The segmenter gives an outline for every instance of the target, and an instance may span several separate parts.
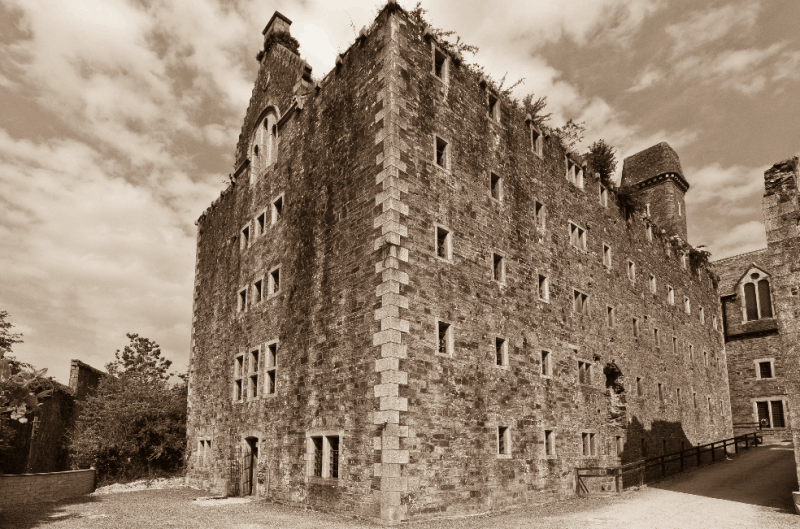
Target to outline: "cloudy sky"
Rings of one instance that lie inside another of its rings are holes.
[[[0,0],[0,309],[7,310],[26,343],[15,347],[16,355],[67,382],[70,359],[77,358],[101,368],[126,341],[125,332],[135,332],[157,341],[180,371],[188,362],[196,219],[223,188],[258,65],[254,57],[262,42],[261,31],[276,8],[293,20],[292,32],[318,78],[334,65],[335,57],[378,12],[378,0],[307,0],[303,2],[254,0]],[[554,126],[570,118],[587,122],[586,145],[603,137],[623,157],[663,140],[677,150],[692,188],[687,196],[690,243],[707,245],[716,259],[765,246],[760,204],[763,172],[771,164],[800,152],[800,37],[796,29],[800,8],[796,0],[745,1],[647,0],[506,0],[498,3],[467,0],[429,0],[424,5],[433,26],[453,30],[481,50],[471,61],[485,66],[494,77],[526,78],[516,93],[547,96]]]

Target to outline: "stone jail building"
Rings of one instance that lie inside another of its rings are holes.
[[[199,219],[190,382],[188,479],[219,493],[254,494],[285,503],[358,515],[388,523],[451,514],[475,513],[574,494],[573,468],[583,466],[609,466],[731,436],[731,421],[719,303],[713,274],[687,243],[684,194],[689,190],[676,153],[663,142],[624,161],[623,185],[642,206],[634,212],[563,149],[557,138],[542,133],[525,111],[503,97],[394,2],[388,3],[323,79],[315,80],[307,63],[273,36],[292,23],[277,12],[264,31],[266,46],[236,150],[231,184]]]
[[[798,157],[778,162],[764,174],[765,190],[763,198],[763,210],[767,240],[767,248],[721,260],[714,263],[721,276],[720,289],[728,364],[733,426],[735,431],[750,431],[759,427],[766,436],[779,440],[795,438],[795,447],[800,446],[797,441],[798,417],[790,418],[799,408],[797,384],[800,380],[800,348],[800,194],[798,190]]]

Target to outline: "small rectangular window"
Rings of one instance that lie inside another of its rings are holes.
[[[718,330],[718,326],[717,319],[716,315],[712,315],[712,327],[714,330]]]
[[[772,415],[772,427],[777,428],[785,428],[785,419],[783,407],[783,401],[779,400],[771,401],[770,404]]]
[[[240,355],[234,358],[234,401],[242,401],[244,396],[243,390],[244,364],[244,355]]]
[[[439,321],[437,325],[438,354],[450,356],[452,355],[452,334],[451,325],[447,323]]]
[[[240,250],[244,250],[248,248],[250,244],[250,227],[248,226],[241,230],[240,235]]]
[[[600,184],[599,189],[600,204],[604,207],[604,208],[608,206],[608,191],[606,187],[602,184]]]
[[[495,121],[499,121],[499,109],[498,98],[489,90],[488,97],[488,114],[489,118]]]
[[[434,75],[441,80],[446,81],[447,79],[447,57],[445,53],[437,47],[435,45],[433,50],[434,62]]]
[[[553,430],[544,430],[544,436],[545,454],[548,456],[553,456],[556,454],[555,445],[555,436]]]
[[[255,238],[265,233],[266,223],[266,213],[262,213],[256,217],[256,229]]]
[[[667,286],[668,303],[673,306],[675,301],[674,296],[674,290],[671,286]]]
[[[534,206],[534,220],[537,227],[541,229],[545,229],[545,212],[544,205],[536,200]]]
[[[631,282],[635,282],[636,276],[635,265],[632,261],[628,261],[627,272],[628,278]]]
[[[541,375],[549,377],[552,373],[551,366],[551,352],[543,350],[541,353]]]
[[[648,241],[652,241],[653,239],[653,234],[652,227],[649,223],[646,228],[646,236]]]
[[[697,405],[696,392],[692,392],[692,398],[693,408],[696,409],[697,409]]]
[[[672,339],[672,350],[673,354],[677,354],[678,347],[677,342],[677,338],[673,336]]]
[[[701,324],[705,324],[705,316],[704,309],[705,308],[701,307],[699,309],[699,315]]]
[[[634,318],[632,319],[633,327],[633,334],[634,338],[638,338],[639,337],[640,329],[639,320],[638,318]]]
[[[263,283],[262,280],[259,280],[254,283],[253,288],[253,298],[254,303],[259,303],[263,298],[263,294],[262,287]]]
[[[435,163],[440,167],[448,170],[450,169],[449,150],[449,144],[443,139],[435,135]]]
[[[436,238],[435,242],[436,246],[435,250],[438,258],[450,260],[452,255],[452,242],[451,235],[448,230],[438,226],[435,227]]]
[[[277,360],[277,352],[278,342],[267,344],[265,364],[265,369],[266,377],[264,387],[264,394],[276,394],[276,382]]]
[[[645,213],[646,217],[650,217],[651,216],[651,212],[650,203],[646,203],[645,206]]]
[[[259,395],[259,376],[260,370],[259,357],[260,349],[255,349],[250,352],[249,359],[249,398],[257,398]]]
[[[309,469],[309,474],[312,476],[325,479],[339,479],[339,473],[340,445],[338,436],[316,436],[310,438],[310,446],[311,454]]]
[[[676,398],[677,404],[680,406],[682,404],[681,395],[681,388],[676,388]]]
[[[703,353],[704,366],[708,367],[708,355],[707,351],[704,350]]]
[[[603,243],[603,263],[606,268],[611,269],[612,267],[612,259],[611,248],[607,245]]]
[[[659,401],[663,403],[665,399],[664,398],[664,390],[663,385],[662,383],[658,383],[658,395]]]
[[[591,456],[591,450],[590,433],[582,433],[582,456]]]
[[[531,137],[531,145],[533,150],[535,154],[541,157],[542,155],[542,145],[543,147],[542,135],[540,131],[536,129],[531,121],[530,129]]]
[[[656,285],[656,279],[654,275],[650,273],[649,284],[650,291],[652,294],[656,294],[657,290]]]
[[[502,188],[502,178],[493,172],[490,175],[490,191],[491,197],[501,202],[503,197]]]
[[[612,307],[608,306],[607,308],[607,312],[606,325],[608,328],[613,328],[615,324],[615,309]]]
[[[584,229],[571,222],[570,221],[569,228],[570,242],[574,247],[585,250],[586,248],[586,234]]]
[[[271,222],[273,225],[279,221],[282,217],[283,205],[283,196],[279,196],[272,204],[271,211]]]
[[[677,202],[677,210],[679,218],[681,215],[682,217],[682,204],[679,202]]]
[[[495,361],[497,366],[508,366],[507,345],[506,340],[502,338],[497,337],[495,340]]]
[[[591,364],[587,362],[582,361],[578,361],[578,365],[579,383],[584,384],[591,385],[592,381],[592,376]]]
[[[549,280],[545,275],[538,274],[538,296],[540,300],[545,301],[549,301]]]
[[[492,279],[496,281],[501,283],[505,283],[505,260],[503,256],[498,254],[493,253],[492,256],[493,265],[492,270]]]
[[[759,374],[758,378],[765,379],[773,378],[772,367],[772,361],[762,361],[758,362]]]
[[[247,303],[248,299],[247,292],[247,288],[244,288],[239,291],[238,295],[237,312],[243,312],[247,310]]]
[[[281,284],[280,269],[281,268],[277,268],[270,272],[269,279],[269,292],[271,296],[279,292]]]
[[[588,314],[588,296],[580,291],[573,289],[573,313],[578,314]]]
[[[644,396],[643,381],[644,380],[640,377],[636,377],[636,386],[637,396],[641,397]]]
[[[497,455],[511,455],[511,443],[510,428],[505,426],[499,426],[497,432]]]
[[[691,308],[690,301],[688,297],[684,297],[684,310],[686,314],[691,314]]]
[[[624,451],[624,438],[621,436],[615,436],[615,441],[616,455],[617,457],[621,457]]]
[[[689,344],[689,355],[690,361],[693,361],[694,359],[694,349],[692,344]]]
[[[660,347],[660,337],[659,330],[656,328],[653,329],[654,338],[654,342],[656,347]]]

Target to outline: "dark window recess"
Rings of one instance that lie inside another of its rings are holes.
[[[505,340],[501,338],[496,338],[495,343],[495,347],[496,365],[500,366],[505,365],[504,348]]]
[[[259,234],[264,234],[266,215],[263,213],[258,216],[256,220]]]
[[[591,384],[591,367],[589,363],[581,361],[578,361],[579,383],[584,384]]]
[[[493,254],[493,278],[495,281],[504,282],[504,260],[503,256],[497,254]]]
[[[771,318],[772,316],[770,289],[769,282],[766,280],[761,280],[758,284],[758,292],[760,308],[760,318]]]
[[[436,137],[436,161],[437,165],[441,167],[446,169],[448,168],[447,157],[447,142],[439,137]]]
[[[747,319],[749,321],[758,319],[758,309],[757,305],[756,296],[755,285],[751,283],[744,284],[745,300]]]
[[[772,367],[770,362],[760,362],[759,364],[760,378],[772,378]]]
[[[275,221],[279,220],[282,214],[283,203],[283,199],[284,198],[280,197],[273,203],[275,215]]]
[[[541,351],[541,374],[547,376],[550,374],[550,367],[549,369],[550,361],[550,353],[547,351]]]
[[[785,427],[784,415],[783,410],[783,401],[771,401],[772,413],[772,427],[777,428],[781,428]]]
[[[444,71],[446,59],[446,55],[441,51],[437,47],[434,51],[434,72],[436,77],[444,79]]]
[[[489,115],[492,119],[496,119],[496,115],[497,105],[498,100],[496,96],[490,93],[488,97],[489,111]]]
[[[501,426],[498,429],[498,454],[506,454],[507,447],[506,446],[506,433],[509,428]]]
[[[643,396],[644,391],[643,390],[643,382],[642,378],[638,377],[636,377],[636,384],[637,396]]]
[[[441,354],[449,354],[449,342],[448,336],[450,325],[446,323],[442,322],[438,322],[438,352]]]
[[[501,192],[502,187],[501,184],[501,178],[497,175],[491,172],[490,181],[491,196],[500,201],[502,197]]]
[[[339,475],[339,437],[327,437],[330,445],[330,478],[338,479]]]
[[[440,227],[436,227],[436,239],[437,245],[436,250],[437,256],[444,259],[448,259],[449,255],[448,256],[447,240],[449,233],[448,231]]]
[[[761,425],[768,428],[772,426],[771,425],[769,414],[769,402],[757,402],[758,419]]]
[[[272,282],[273,286],[272,293],[275,293],[279,291],[280,287],[280,269],[278,269],[272,272],[271,271]]]
[[[323,463],[323,437],[314,437],[312,439],[314,447],[314,468],[313,475],[318,477],[322,477]]]

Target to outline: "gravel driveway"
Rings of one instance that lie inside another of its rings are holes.
[[[768,445],[738,456],[735,460],[719,463],[649,487],[614,497],[596,498],[580,498],[499,514],[404,524],[410,528],[442,528],[476,529],[490,527],[519,528],[713,528],[726,529],[742,527],[763,528],[800,527],[800,518],[791,511],[791,490],[797,490],[793,454],[790,447]],[[146,528],[177,527],[233,529],[238,528],[354,528],[376,527],[368,522],[238,498],[224,500],[194,501],[203,493],[189,488],[178,488],[86,496],[58,502],[23,505],[0,512],[0,527],[7,529],[25,529],[37,527],[81,529],[102,528]]]

